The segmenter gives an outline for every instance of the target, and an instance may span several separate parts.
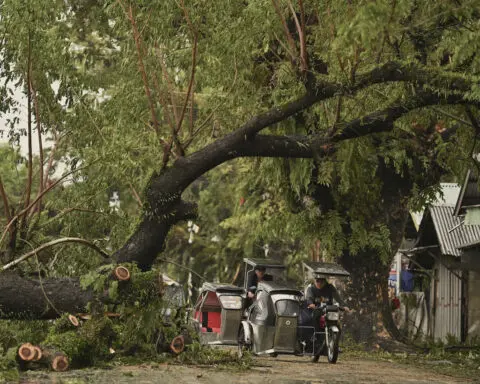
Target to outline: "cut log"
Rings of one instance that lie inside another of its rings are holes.
[[[77,317],[71,314],[64,314],[54,322],[54,328],[56,333],[61,333],[77,329],[80,326],[80,322]]]
[[[185,349],[185,344],[183,335],[179,335],[179,336],[174,337],[171,343],[170,344],[170,348],[171,352],[177,355],[184,351],[184,347]]]
[[[35,351],[35,355],[33,361],[39,361],[43,357],[43,353],[40,347],[38,346],[33,346],[33,347]]]
[[[43,353],[40,347],[32,345],[31,343],[23,343],[18,349],[15,357],[15,361],[16,361],[20,370],[29,370],[41,368],[43,366],[40,362],[43,356]]]
[[[70,314],[69,313],[68,318],[69,320],[74,327],[77,327],[81,324],[80,323],[77,317],[74,316]]]
[[[33,345],[29,343],[24,343],[18,348],[18,352],[17,352],[19,359],[26,362],[30,361],[34,361],[34,360],[38,355],[38,353]]]
[[[69,360],[67,356],[63,352],[48,348],[42,348],[42,357],[39,362],[44,364],[54,371],[59,372],[63,372],[69,369]]]
[[[68,358],[66,356],[62,355],[58,355],[54,356],[52,360],[51,365],[52,370],[59,372],[63,372],[67,370],[68,370],[69,366]]]
[[[122,266],[117,266],[112,272],[113,275],[116,280],[121,281],[126,281],[130,280],[131,274],[130,276],[130,272],[126,267]]]

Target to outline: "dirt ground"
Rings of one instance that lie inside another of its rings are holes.
[[[306,358],[284,356],[276,358],[255,358],[255,367],[246,372],[237,372],[206,367],[173,365],[145,366],[124,366],[109,370],[74,371],[61,374],[28,375],[21,380],[22,384],[43,384],[50,383],[59,384],[108,383],[131,384],[157,383],[168,384],[198,383],[221,384],[247,383],[266,384],[300,384],[327,383],[331,384],[348,383],[372,383],[376,384],[385,383],[438,383],[445,384],[470,382],[465,379],[459,379],[434,373],[430,371],[393,362],[340,357],[336,365],[328,364],[325,357],[319,363],[313,364]]]

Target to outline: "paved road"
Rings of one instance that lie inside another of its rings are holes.
[[[351,383],[371,383],[375,384],[386,383],[410,383],[421,384],[434,383],[443,384],[464,383],[469,382],[464,379],[457,379],[447,376],[436,374],[426,370],[392,362],[355,359],[351,358],[339,358],[338,364],[332,365],[327,363],[325,358],[316,364],[312,364],[307,358],[289,357],[280,357],[276,358],[255,358],[257,366],[248,372],[234,372],[227,370],[189,366],[163,365],[152,368],[147,366],[119,367],[112,370],[74,371],[59,375],[42,375],[43,377],[31,377],[23,381],[24,384],[39,384],[54,383],[58,384],[107,383],[132,384],[160,383],[165,384],[190,384],[195,383],[204,384],[240,384],[244,383],[267,384],[309,384],[326,383],[330,384]]]

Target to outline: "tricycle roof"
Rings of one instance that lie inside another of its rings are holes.
[[[241,294],[244,292],[244,289],[230,284],[222,283],[218,283],[204,282],[201,288],[202,292],[206,290],[220,293],[224,293]]]
[[[276,260],[268,259],[262,259],[244,258],[244,262],[249,265],[253,267],[258,266],[263,266],[267,268],[271,268],[284,269],[286,268],[284,264],[281,262]]]
[[[297,296],[301,296],[302,292],[294,288],[291,288],[273,281],[262,281],[258,283],[258,290],[262,290],[268,293],[269,294],[279,293],[296,295]]]
[[[347,277],[351,274],[341,266],[337,264],[333,263],[317,262],[309,261],[307,262],[303,262],[304,269],[309,273],[310,277],[325,277],[332,276],[343,277]]]

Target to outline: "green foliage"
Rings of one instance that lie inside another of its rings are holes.
[[[19,376],[18,365],[15,359],[17,352],[17,348],[11,348],[2,355],[0,355],[0,383],[7,383],[16,382],[19,380]]]
[[[44,200],[45,212],[30,223],[27,240],[36,245],[56,237],[73,235],[94,239],[102,247],[113,250],[121,246],[134,227],[142,210],[134,195],[145,188],[152,173],[158,171],[164,155],[159,139],[167,139],[172,131],[169,122],[181,108],[191,75],[192,25],[198,38],[194,112],[189,105],[179,140],[190,143],[187,154],[228,133],[256,113],[303,95],[306,87],[291,56],[299,53],[298,41],[292,49],[282,26],[282,17],[294,27],[289,3],[279,0],[277,11],[270,1],[212,4],[195,0],[185,1],[185,10],[174,0],[141,3],[88,1],[76,4],[60,1],[27,3],[15,0],[2,5],[2,64],[7,80],[2,90],[6,97],[16,84],[27,94],[27,57],[31,57],[31,78],[38,95],[39,115],[45,142],[51,147],[56,137],[62,137],[55,150],[53,171],[87,166],[72,177],[74,181],[62,190],[50,192]],[[312,160],[259,159],[240,161],[209,177],[209,186],[199,194],[202,231],[192,251],[182,256],[188,263],[203,264],[207,276],[215,275],[212,265],[229,268],[228,278],[243,255],[258,255],[265,242],[306,255],[315,238],[319,238],[332,259],[345,250],[355,253],[370,246],[384,257],[391,247],[382,217],[375,211],[384,182],[378,176],[379,165],[393,166],[399,175],[428,175],[434,161],[454,175],[461,175],[469,162],[472,129],[462,127],[451,145],[438,139],[419,145],[418,132],[412,127],[442,121],[443,127],[451,127],[458,122],[444,114],[464,116],[462,106],[442,106],[440,111],[421,109],[397,121],[394,132],[337,144],[334,156]],[[304,1],[309,70],[316,79],[353,84],[361,73],[393,60],[425,64],[432,73],[455,71],[466,79],[478,76],[477,38],[480,30],[476,14],[479,0],[468,0],[457,6],[449,3],[381,0],[351,4]],[[408,85],[397,83],[377,84],[348,97],[338,95],[268,129],[268,133],[294,135],[314,134],[329,135],[348,121],[405,100],[420,90]],[[92,270],[99,262],[98,256],[80,245],[70,245],[59,250],[44,252],[40,261],[44,272],[51,276],[80,275]],[[13,141],[26,134],[19,120],[22,110],[12,98],[4,97],[1,110],[11,112],[7,134]],[[11,168],[6,174],[7,192],[13,202],[22,197],[26,169],[21,165],[22,178],[11,177],[12,158],[1,160]],[[429,184],[417,179],[407,197],[412,207],[420,208],[430,199]],[[325,207],[317,201],[306,205],[318,184],[330,187],[336,207]],[[141,36],[143,73],[140,66],[129,7]],[[111,191],[120,191],[121,209],[112,213],[107,205]],[[185,239],[184,228],[177,228],[172,236],[178,245],[169,252],[173,254]],[[159,123],[157,133],[152,127],[152,105]],[[22,253],[27,245],[18,241],[16,254]],[[208,240],[216,234],[223,240],[216,245]],[[241,196],[247,200],[241,208],[237,203]],[[152,98],[145,95],[145,78]],[[201,260],[191,261],[202,248]],[[478,100],[475,88],[468,97]],[[445,92],[446,85],[438,85],[438,92]],[[192,128],[203,127],[192,137]],[[36,265],[22,267],[29,273]],[[322,69],[322,63],[328,66],[328,75]],[[110,293],[114,298],[116,289],[112,285]],[[12,182],[19,180],[14,192]]]
[[[0,320],[0,353],[4,354],[11,348],[17,347],[24,342],[29,342],[33,344],[38,344],[45,338],[51,326],[51,322],[44,320]]]
[[[102,316],[83,323],[77,330],[70,330],[62,332],[58,326],[52,327],[47,337],[43,342],[44,346],[53,348],[63,352],[67,355],[73,367],[77,367],[90,366],[103,361],[110,355],[109,348],[115,336],[112,321],[108,318]],[[63,320],[60,318],[57,322]]]

